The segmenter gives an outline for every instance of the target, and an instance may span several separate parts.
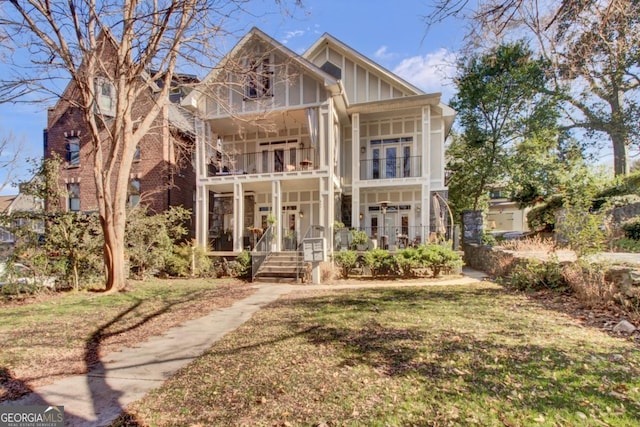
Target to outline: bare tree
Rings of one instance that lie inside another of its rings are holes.
[[[47,94],[59,98],[80,109],[90,132],[94,160],[93,172],[97,190],[98,208],[104,236],[104,258],[106,269],[106,290],[122,289],[126,283],[124,244],[127,191],[131,167],[138,142],[152,127],[165,105],[177,66],[217,62],[221,48],[215,43],[229,34],[225,26],[233,14],[246,12],[247,0],[157,0],[152,2],[139,0],[70,0],[66,2],[42,0],[13,0],[1,5],[0,24],[6,38],[1,48],[14,50],[13,59],[19,61],[18,53],[29,54],[28,58],[14,64],[15,76],[3,76],[0,81],[0,101],[15,100],[36,92],[40,102]],[[105,81],[114,94],[114,104],[107,110],[100,102],[100,91],[105,90]],[[58,80],[71,81],[62,95],[56,84]],[[141,99],[148,101],[149,109],[136,108]]]
[[[578,1],[566,0],[547,3],[516,0],[488,0],[480,2],[475,10],[468,11],[469,4],[467,0],[438,0],[426,22],[433,23],[450,16],[465,13],[476,22],[472,31],[492,34],[498,41],[505,38],[526,36],[537,44],[537,49],[550,63],[549,73],[553,74],[552,84],[547,89],[556,94],[564,103],[567,123],[565,129],[582,129],[588,137],[603,134],[609,138],[614,156],[614,171],[617,175],[629,173],[629,149],[639,145],[640,133],[636,125],[640,117],[640,4],[634,0]],[[470,41],[486,40],[486,37],[474,37]]]
[[[0,179],[0,191],[9,185],[12,181],[15,173],[18,166],[19,152],[17,148],[14,135],[10,133],[0,137],[0,172],[2,176]]]

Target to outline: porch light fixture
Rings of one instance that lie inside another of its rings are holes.
[[[366,149],[366,147],[362,146],[364,147],[360,147],[360,153],[363,154],[365,153]]]
[[[303,211],[299,211],[299,216],[301,219],[304,218],[304,213]]]
[[[421,206],[417,205],[419,206],[416,206],[416,213],[420,214],[419,213],[421,212]]]
[[[362,220],[364,219],[364,214],[362,213],[359,214],[359,219]]]

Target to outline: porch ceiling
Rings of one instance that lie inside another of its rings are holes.
[[[244,140],[250,134],[255,134],[256,132],[272,134],[284,129],[304,128],[308,128],[305,108],[295,110],[273,110],[268,112],[247,114],[239,114],[228,117],[211,119],[210,123],[212,131],[221,136],[238,135]]]

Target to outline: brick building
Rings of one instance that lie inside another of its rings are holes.
[[[195,176],[191,160],[191,154],[194,141],[193,117],[178,104],[189,90],[181,83],[192,83],[196,81],[196,77],[183,75],[176,78],[175,85],[170,92],[169,101],[158,116],[149,132],[143,137],[137,148],[130,174],[128,200],[129,206],[144,205],[152,212],[161,212],[172,206],[182,206],[189,209],[193,209],[193,196],[195,189]],[[49,109],[47,125],[44,134],[44,158],[51,158],[55,153],[63,160],[58,182],[68,195],[60,200],[60,206],[66,211],[94,212],[98,210],[96,185],[93,174],[94,155],[89,127],[84,121],[81,108],[76,105],[80,102],[73,80],[54,107]],[[96,105],[106,117],[115,105],[113,84],[98,81]],[[143,115],[155,101],[157,85],[150,82],[149,87],[136,101],[134,109],[134,121],[138,111]],[[111,52],[107,45],[102,56]]]

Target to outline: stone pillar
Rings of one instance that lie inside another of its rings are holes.
[[[483,226],[483,211],[479,210],[466,210],[462,212],[463,244],[469,244],[473,243],[480,244],[482,243]]]

